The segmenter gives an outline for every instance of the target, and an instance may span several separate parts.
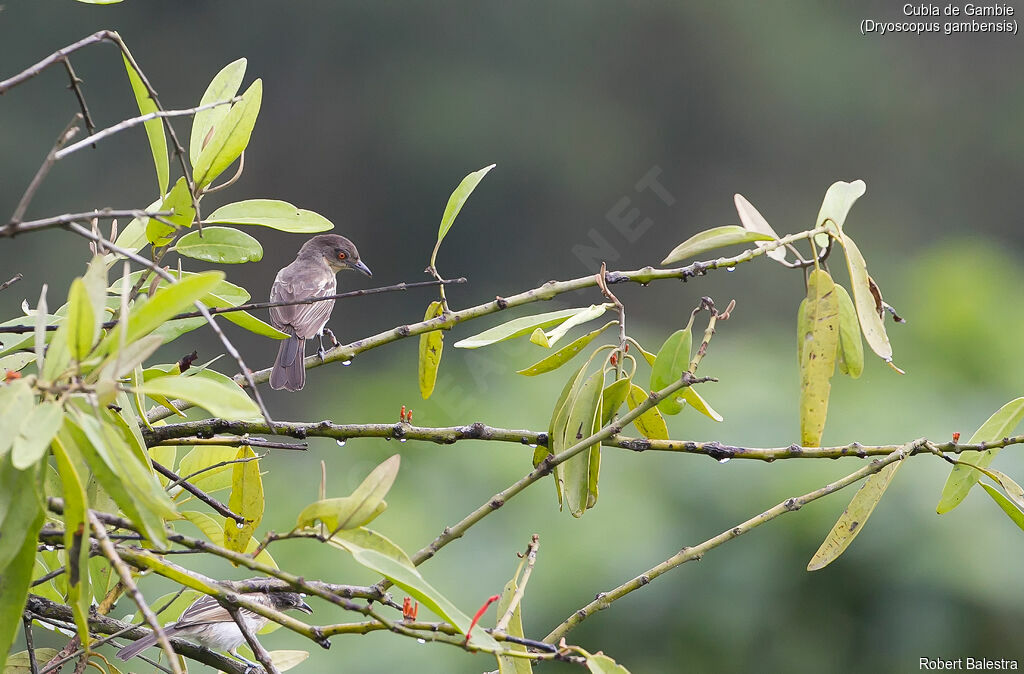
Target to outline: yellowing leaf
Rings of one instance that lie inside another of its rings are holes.
[[[586,309],[581,307],[550,312],[517,318],[484,331],[475,335],[459,341],[454,344],[455,348],[478,348],[524,335],[533,332],[537,327],[542,329],[556,325],[568,318]]]
[[[420,334],[419,346],[418,375],[419,388],[423,399],[429,399],[435,387],[438,371],[442,355],[444,338],[441,329]],[[432,301],[424,314],[424,320],[429,320],[443,314],[443,304],[439,301]]]
[[[583,335],[543,359],[524,369],[517,371],[518,375],[533,376],[554,370],[569,361],[578,354],[594,339],[612,325],[617,325],[618,321],[610,321],[600,328]]]
[[[675,263],[720,247],[751,242],[770,241],[776,238],[771,235],[749,230],[735,225],[726,225],[703,231],[691,237],[673,249],[661,263],[663,266]]]
[[[807,331],[802,336],[800,417],[801,421],[801,441],[804,446],[812,447],[819,446],[825,423],[830,392],[830,380],[834,372],[839,335],[838,302],[831,277],[819,268],[809,274],[806,309]]]
[[[828,188],[818,215],[815,227],[820,226],[831,220],[836,226],[841,233],[848,214],[853,205],[866,191],[866,186],[863,180],[857,180],[852,182],[838,181],[834,183]],[[828,234],[819,234],[814,238],[818,246],[823,247],[827,244]]]
[[[684,400],[694,409],[700,413],[717,422],[723,421],[723,417],[708,404],[692,386],[681,389],[680,392]]]
[[[843,286],[835,284],[835,290],[838,302],[840,339],[839,340],[839,356],[845,369],[844,373],[855,379],[861,376],[864,364],[864,351],[855,307],[851,298]]]
[[[669,440],[669,435],[666,423],[656,405],[642,414],[633,421],[633,425],[642,436],[648,439]],[[627,404],[631,411],[648,399],[648,393],[638,386],[632,384],[627,399]]]
[[[771,226],[750,202],[740,194],[734,194],[734,200],[741,223],[746,230],[767,235],[777,240],[779,237]],[[786,260],[786,248],[781,246],[765,253],[767,256],[781,262]],[[755,242],[759,248],[765,246],[768,242]]]
[[[855,308],[865,340],[873,351],[887,362],[892,361],[892,349],[887,336],[882,318],[877,311],[874,297],[871,291],[869,278],[865,261],[857,246],[852,239],[843,233],[840,240],[844,249],[851,281]]]
[[[255,453],[251,447],[243,447],[238,450],[236,459],[249,458],[246,462],[233,464],[232,473],[232,489],[228,507],[233,512],[245,518],[247,522],[239,525],[233,518],[224,517],[224,543],[226,548],[239,552],[245,552],[255,530],[262,520],[264,509],[264,495],[258,460],[253,459]]]

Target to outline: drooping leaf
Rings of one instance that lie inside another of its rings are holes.
[[[263,251],[259,241],[244,232],[234,228],[209,226],[200,231],[193,231],[180,238],[173,249],[181,255],[209,262],[235,264],[262,260]]]
[[[263,487],[258,460],[252,460],[256,455],[251,447],[240,447],[235,459],[247,458],[251,460],[241,463],[234,463],[232,469],[232,488],[228,506],[234,512],[248,520],[243,524],[239,524],[232,518],[224,517],[224,543],[226,548],[239,552],[245,552],[255,530],[262,520],[265,504]]]
[[[741,223],[745,229],[772,237],[776,241],[779,237],[772,227],[749,201],[740,194],[734,194],[734,201]],[[786,260],[786,247],[779,247],[765,253],[768,257],[781,262]],[[764,247],[767,242],[756,242],[757,247]]]
[[[889,342],[882,317],[877,312],[865,261],[857,246],[851,238],[843,233],[840,240],[844,249],[851,281],[854,303],[862,332],[870,348],[880,357],[887,362],[892,362],[892,348]]]
[[[246,58],[241,58],[224,67],[214,76],[203,95],[199,107],[230,100],[236,96],[244,76],[247,63]],[[216,127],[227,115],[230,109],[230,105],[220,105],[197,112],[194,116],[189,147],[189,162],[195,165],[212,129]]]
[[[570,448],[594,433],[596,428],[600,429],[601,396],[603,389],[604,372],[598,370],[588,377],[575,395],[570,400],[570,407],[559,452]],[[591,452],[601,450],[599,442],[561,463],[563,470],[565,503],[573,517],[581,517],[588,506]]]
[[[610,308],[615,306],[611,304],[603,304],[599,305],[592,305],[577,312],[561,323],[548,333],[544,333],[539,327],[534,332],[540,332],[539,341],[531,337],[531,341],[547,348],[552,347],[572,328],[600,317]]]
[[[602,408],[600,417],[602,426],[606,425],[611,422],[612,418],[626,400],[632,385],[630,377],[623,377],[608,385],[604,390],[602,394]]]
[[[1010,435],[1024,417],[1024,396],[1006,403],[987,420],[974,434],[968,442],[970,444],[993,442]],[[981,475],[978,471],[965,465],[955,465],[952,470],[944,486],[937,509],[939,515],[948,512],[960,504],[971,488],[978,480]],[[998,453],[998,447],[988,450],[963,452],[959,458],[966,463],[986,469]]]
[[[251,199],[225,205],[217,209],[205,219],[204,223],[251,225],[258,225],[293,233],[313,233],[331,230],[334,226],[329,220],[315,212],[299,208],[285,201],[265,199]]]
[[[989,495],[1010,518],[1017,526],[1024,530],[1024,512],[994,487],[984,482],[979,483]]]
[[[532,674],[532,669],[528,660],[518,657],[496,655],[498,666],[498,674]],[[514,576],[505,586],[496,607],[496,614],[499,620],[507,613],[518,587],[517,580]],[[515,608],[507,625],[506,632],[509,636],[524,638],[521,613],[521,601]],[[526,653],[527,648],[523,645],[512,642],[504,642],[503,646],[506,650]]]
[[[686,387],[680,390],[682,398],[695,410],[707,417],[717,422],[723,421],[723,417],[708,404],[692,386]]]
[[[535,315],[520,317],[494,327],[472,336],[459,341],[454,344],[455,348],[478,348],[531,333],[537,328],[544,329],[558,324],[586,308],[580,307],[569,309],[559,310]]]
[[[237,384],[223,384],[204,377],[167,376],[158,378],[145,382],[140,389],[147,395],[154,394],[161,395],[167,398],[180,398],[201,407],[217,417],[236,420],[249,418],[260,414],[258,406]]]
[[[861,376],[864,364],[864,352],[856,310],[852,300],[843,286],[835,284],[835,290],[838,300],[840,337],[839,342],[839,355],[845,368],[844,373],[855,379]]]
[[[13,442],[11,453],[11,459],[14,466],[17,470],[24,470],[37,463],[42,459],[61,426],[64,414],[62,405],[55,401],[44,401],[34,406],[27,416],[23,417],[23,422]]]
[[[219,314],[224,318],[247,330],[256,334],[274,339],[287,339],[288,335],[249,313],[245,311],[233,311]],[[220,296],[214,293],[208,293],[199,300],[209,308],[223,308],[235,306],[243,303],[248,299],[236,302]]]
[[[75,464],[81,462],[81,456],[70,456],[67,448],[58,439],[53,442],[53,449],[63,488],[64,510],[64,548],[68,595],[79,637],[83,645],[89,645],[89,611],[92,599],[88,561],[90,556],[90,525],[87,515],[89,506],[83,481]]]
[[[668,440],[669,436],[666,422],[656,406],[649,409],[634,420],[633,424],[637,430],[643,437],[654,440]],[[631,411],[647,400],[649,394],[637,385],[631,385],[627,400],[627,404]]]
[[[825,567],[841,555],[860,532],[885,492],[897,470],[903,465],[903,459],[888,464],[878,472],[869,476],[858,490],[807,566],[807,571],[814,571]]]
[[[459,213],[471,194],[484,177],[496,165],[492,164],[469,174],[463,179],[450,196],[445,208],[439,227],[437,241],[429,263],[433,266],[441,243],[450,229]]]
[[[233,447],[214,445],[201,445],[195,447],[182,457],[178,465],[178,474],[184,477],[203,471],[198,475],[190,479],[193,484],[208,493],[231,487],[232,465],[217,465],[234,459],[237,454],[237,448]]]
[[[422,399],[428,399],[434,390],[443,350],[443,331],[435,330],[420,335],[419,346],[418,371],[418,381]],[[424,314],[424,320],[429,320],[443,314],[443,304],[439,301],[432,301]]]
[[[46,333],[48,309],[46,300],[47,284],[43,283],[34,318],[34,348],[37,367],[39,372],[45,372]]]
[[[309,505],[300,513],[297,523],[298,528],[309,526],[316,520],[323,522],[330,532],[347,529],[353,529],[363,526],[382,512],[386,506],[384,498],[391,487],[397,475],[400,463],[400,456],[396,454],[376,467],[352,494],[348,497],[321,500]]]
[[[163,246],[171,242],[180,228],[190,228],[195,218],[195,209],[186,179],[182,176],[175,184],[159,206],[159,211],[172,211],[171,215],[148,218],[146,225],[146,239],[155,246]]]
[[[169,180],[169,163],[166,139],[164,132],[163,122],[159,117],[143,123],[153,157],[157,176],[159,193],[162,195],[166,193]],[[122,54],[131,87],[136,99],[139,111],[142,116],[158,111],[158,107],[146,88],[140,75],[129,59],[127,54]]]
[[[748,230],[743,227],[734,225],[726,225],[703,231],[691,237],[673,249],[661,263],[661,265],[669,265],[724,246],[763,241],[771,241],[776,238],[768,234]]]
[[[18,436],[25,419],[34,407],[34,397],[32,389],[24,380],[16,380],[7,385],[0,387],[0,459],[4,458]]]
[[[567,381],[554,406],[548,428],[548,448],[538,446],[534,453],[533,462],[534,466],[538,465],[550,454],[557,454],[567,448],[565,444],[565,432],[571,407],[585,379],[584,374],[587,364],[585,363]],[[555,482],[556,492],[560,507],[563,503],[564,464],[555,465],[552,475]]]
[[[678,381],[689,367],[692,344],[692,329],[693,315],[685,328],[677,331],[668,337],[658,352],[651,370],[650,388],[652,392],[659,391]],[[681,390],[676,392],[658,403],[658,408],[662,413],[672,415],[682,412],[684,400]]]
[[[24,608],[35,565],[37,534],[44,521],[44,512],[40,497],[41,489],[40,470],[36,467],[21,471],[13,467],[9,456],[0,458],[0,539],[0,625],[0,669],[4,664],[14,639],[21,628]]]
[[[813,447],[819,446],[826,419],[831,386],[830,380],[834,372],[839,336],[838,302],[831,277],[824,270],[816,269],[809,275],[807,286],[806,324],[810,331],[803,334],[800,342],[803,353],[801,360],[801,392],[800,403],[801,441],[804,446]]]
[[[523,370],[516,371],[518,375],[533,376],[555,370],[576,356],[592,341],[609,327],[618,324],[618,321],[610,321],[600,328],[583,335],[551,354]]]
[[[841,232],[849,212],[853,205],[866,191],[866,184],[861,179],[852,182],[838,181],[834,183],[828,188],[818,215],[815,226],[822,226],[827,220],[835,223],[837,229]],[[827,246],[828,235],[823,233],[816,235],[815,240],[818,246],[823,247]]]
[[[280,672],[284,672],[294,668],[303,662],[309,657],[310,653],[306,651],[298,650],[276,650],[268,652],[272,662]]]
[[[193,164],[193,178],[197,188],[201,189],[207,186],[238,158],[248,145],[260,108],[262,96],[262,80],[256,79],[242,95],[240,100],[232,105],[228,112],[214,129],[212,136]]]
[[[117,379],[124,376],[139,366],[161,346],[163,341],[159,335],[150,334],[126,345],[124,349],[109,355],[101,364],[97,379]]]
[[[589,655],[586,660],[588,671],[592,674],[629,674],[629,671],[624,667],[616,663],[613,659],[602,653]]]
[[[71,282],[66,320],[67,330],[67,342],[71,357],[77,361],[81,361],[87,356],[99,333],[100,326],[96,318],[96,313],[90,299],[85,283],[80,277]]]

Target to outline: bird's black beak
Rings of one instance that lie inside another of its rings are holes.
[[[357,270],[369,277],[372,277],[372,272],[361,260],[357,260],[351,264],[352,268]]]
[[[300,602],[300,605],[296,606],[296,609],[308,614],[313,614],[313,609],[309,605],[304,602]]]

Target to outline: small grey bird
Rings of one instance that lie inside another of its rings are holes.
[[[336,295],[336,274],[343,269],[355,269],[370,277],[372,272],[360,259],[355,245],[345,237],[333,233],[313,237],[303,245],[294,261],[279,271],[271,288],[270,302],[284,302]],[[324,358],[323,335],[326,330],[336,346],[337,342],[326,325],[335,303],[333,299],[313,303],[274,307],[270,309],[271,322],[274,327],[292,336],[280,343],[279,350],[270,378],[270,384],[273,389],[301,390],[305,384],[304,341],[315,336],[320,337],[319,356]]]
[[[175,623],[164,627],[164,633],[169,637],[184,637],[212,650],[226,651],[237,659],[251,666],[261,667],[236,653],[236,649],[245,643],[244,636],[228,611],[211,595],[202,595],[186,609]],[[306,604],[297,592],[253,592],[242,596],[279,611],[295,609],[312,614],[312,608]],[[150,634],[120,649],[116,655],[120,659],[126,661],[158,642],[155,634]],[[238,614],[254,634],[268,622],[267,618],[241,607]]]

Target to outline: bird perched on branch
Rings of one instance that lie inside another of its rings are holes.
[[[245,643],[245,637],[227,609],[212,595],[203,595],[197,599],[184,611],[176,622],[162,628],[167,637],[183,637],[197,642],[204,647],[219,651],[226,651],[234,657],[250,666],[260,667],[236,653],[236,649]],[[266,607],[281,611],[295,609],[311,614],[314,610],[303,601],[300,594],[292,592],[255,592],[243,594],[243,596]],[[127,661],[147,648],[156,645],[157,638],[154,632],[117,651],[117,658]],[[238,608],[239,620],[244,620],[253,635],[268,622],[268,618],[244,608]]]
[[[279,271],[273,284],[270,296],[270,302],[293,302],[336,294],[336,275],[340,270],[353,269],[372,277],[370,269],[361,261],[355,245],[345,237],[333,233],[313,237],[303,245],[294,261]],[[301,390],[305,384],[304,341],[316,335],[320,340],[318,354],[324,358],[323,335],[326,330],[336,347],[338,342],[326,325],[335,303],[333,299],[312,303],[274,307],[270,309],[271,324],[291,337],[282,341],[270,378],[270,384],[273,389]]]

